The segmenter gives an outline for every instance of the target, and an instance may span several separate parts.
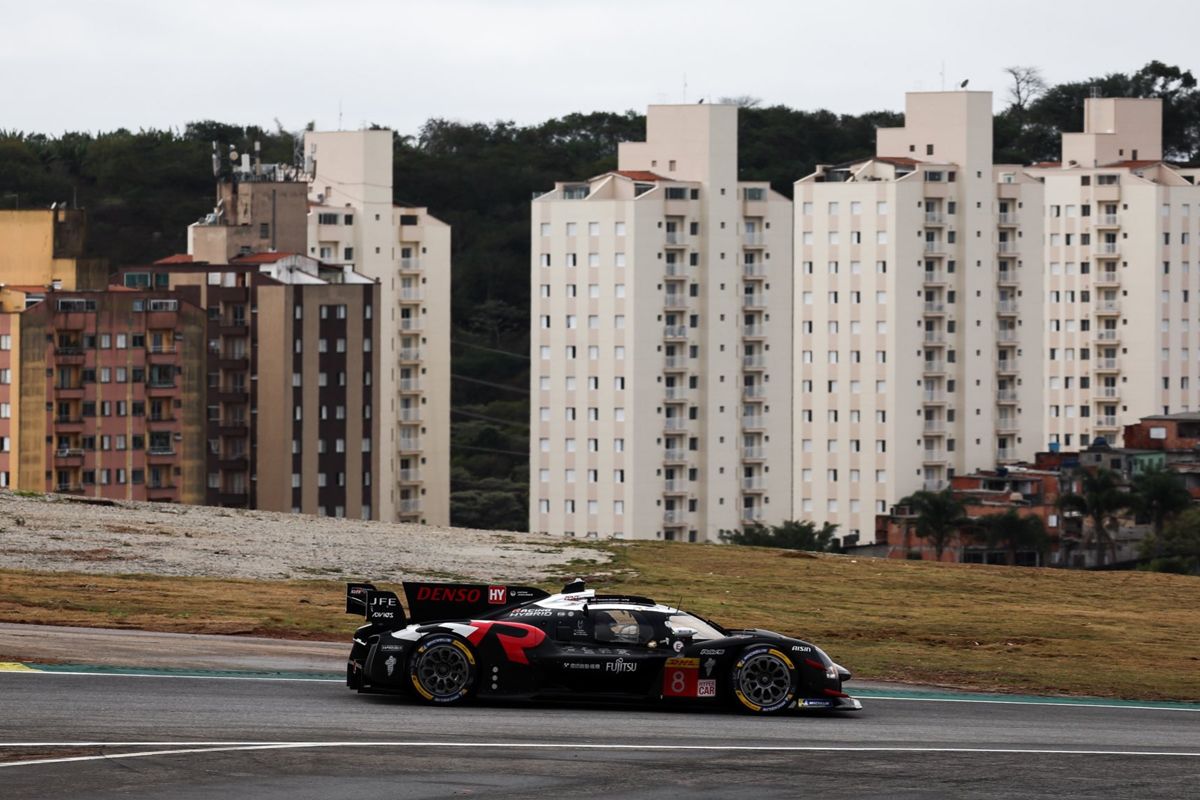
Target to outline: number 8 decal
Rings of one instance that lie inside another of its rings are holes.
[[[685,691],[687,683],[686,678],[682,670],[677,670],[672,673],[671,688],[672,693],[677,694],[683,694]]]

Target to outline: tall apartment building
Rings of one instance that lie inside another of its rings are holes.
[[[228,178],[219,182],[215,210],[189,228],[189,253],[196,261],[245,263],[253,254],[297,254],[321,262],[323,279],[336,284],[337,269],[377,281],[382,296],[374,307],[379,335],[374,337],[380,368],[372,373],[381,399],[374,405],[378,467],[369,473],[379,497],[369,505],[375,518],[449,525],[450,228],[421,208],[393,204],[392,132],[376,131],[310,132],[305,135],[305,165],[296,168],[261,164],[243,156]],[[220,493],[228,495],[222,473]],[[319,502],[322,512],[334,506]]]
[[[380,519],[379,389],[380,285],[344,266],[329,266],[303,255],[263,252],[237,257],[227,264],[204,264],[173,257],[149,266],[121,269],[114,280],[123,287],[168,286],[180,297],[203,310],[204,327],[198,334],[204,356],[200,394],[193,402],[203,410],[204,494],[204,504],[366,519]]]
[[[450,457],[450,227],[429,214],[426,208],[393,203],[393,133],[387,129],[341,132],[310,132],[305,135],[305,157],[309,178],[308,255],[327,263],[345,265],[379,282],[381,289],[380,456],[382,519],[449,525]]]
[[[171,291],[83,292],[49,290],[30,306],[4,314],[12,326],[0,342],[0,394],[0,484],[29,491],[64,492],[105,498],[200,503],[204,497],[203,392],[203,311]],[[4,292],[8,302],[25,300]]]
[[[1032,454],[1043,438],[1038,430],[1040,389],[1029,381],[1039,350],[1038,302],[1023,305],[1039,275],[1040,187],[1036,181],[1000,183],[992,163],[992,105],[990,92],[940,92],[907,94],[904,127],[878,130],[876,157],[822,168],[795,184],[796,329],[794,498],[796,517],[837,523],[842,534],[872,539],[875,515],[914,489],[944,487],[951,475]],[[1029,244],[1034,263],[1025,263],[1020,250]]]
[[[1120,445],[1124,427],[1150,415],[1200,409],[1200,321],[1195,310],[1200,300],[1200,189],[1196,185],[1200,170],[1174,167],[1163,162],[1161,101],[1157,99],[1092,98],[1085,100],[1083,132],[1063,135],[1061,163],[1030,168],[1029,174],[1044,182],[1045,276],[1041,294],[1045,304],[1044,403],[1039,409],[1049,443],[1071,449],[1086,448],[1097,436]]]
[[[791,206],[766,184],[737,181],[737,108],[723,105],[650,106],[646,141],[619,145],[618,170],[581,181],[561,182],[532,203],[530,529],[560,535],[714,541],[721,530],[789,518],[791,508]]]
[[[1122,428],[1147,414],[1200,408],[1198,325],[1190,312],[1200,264],[1196,241],[1200,205],[1199,172],[1163,163],[1159,100],[1094,98],[1085,101],[1084,132],[1064,134],[1062,162],[1027,166],[991,164],[991,99],[986,91],[908,94],[905,127],[879,131],[875,158],[823,168],[796,183],[797,326],[795,516],[840,524],[843,532],[871,538],[873,516],[915,489],[941,489],[952,475],[1031,458],[1038,448],[1084,448],[1099,436],[1119,444]]]

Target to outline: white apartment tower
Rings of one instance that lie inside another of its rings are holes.
[[[1099,436],[1119,444],[1124,426],[1148,415],[1200,409],[1200,315],[1197,311],[1200,288],[1200,189],[1195,184],[1200,170],[1177,168],[1162,162],[1162,107],[1159,99],[1093,98],[1085,100],[1084,131],[1063,135],[1061,164],[1033,166],[1028,172],[1044,182],[1045,280],[1042,288],[1045,304],[1045,397],[1041,412],[1048,440],[1068,450],[1086,446]]]
[[[420,522],[435,525],[449,525],[450,287],[450,228],[421,208],[393,204],[393,133],[385,129],[339,132],[306,132],[304,150],[309,183],[308,254],[327,263],[352,265],[357,272],[381,280],[383,342],[381,386],[383,403],[379,445],[387,451],[379,460],[385,488],[379,493],[383,520]]]
[[[737,181],[737,107],[700,104],[649,107],[646,142],[620,144],[617,170],[582,181],[561,183],[532,202],[530,530],[576,536],[715,541],[721,532],[757,521],[780,522],[791,513],[792,204],[765,184]]]
[[[1027,362],[1039,352],[1040,325],[1039,290],[1031,291],[1040,275],[1040,184],[1032,179],[997,174],[992,165],[992,102],[990,92],[908,93],[904,127],[878,130],[877,156],[854,163],[823,167],[795,184],[796,279],[793,492],[796,518],[839,524],[840,533],[872,542],[875,516],[912,490],[942,488],[955,473],[1031,456],[1041,443],[1039,386],[1029,383]]]

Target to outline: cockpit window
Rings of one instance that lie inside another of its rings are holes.
[[[599,642],[631,644],[643,644],[649,642],[653,637],[652,627],[644,622],[638,615],[626,609],[593,610],[592,617],[594,624],[594,639]]]
[[[677,613],[670,616],[667,620],[667,627],[673,632],[680,628],[689,628],[695,631],[694,641],[707,641],[722,638],[726,636],[704,620],[687,613]]]

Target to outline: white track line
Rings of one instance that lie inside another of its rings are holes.
[[[1032,700],[1015,700],[972,698],[950,698],[854,695],[865,702],[884,701],[994,704],[1015,705],[1046,706],[1073,708],[1092,708],[1134,710],[1174,711],[1200,713],[1200,706],[1193,708],[1174,706],[1153,706],[1118,704],[1074,700],[1054,701]]]
[[[0,670],[0,675],[50,676],[123,677],[135,678],[242,681],[331,683],[344,684],[345,678],[316,678],[294,677],[219,675],[148,673],[101,672],[48,670],[20,670],[6,671]]]
[[[166,746],[172,749],[31,760],[0,763],[0,768],[36,765],[220,752],[326,748],[436,748],[524,750],[563,750],[713,752],[833,752],[1057,755],[1120,756],[1200,758],[1200,752],[1011,748],[897,747],[879,746],[703,745],[649,745],[581,743],[447,742],[414,741],[408,742],[368,742],[335,741],[331,742],[249,743],[204,743],[198,742],[152,743],[28,743],[4,744],[0,747],[79,747]]]

